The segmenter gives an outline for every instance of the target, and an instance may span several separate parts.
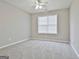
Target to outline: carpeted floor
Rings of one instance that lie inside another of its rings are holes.
[[[62,43],[50,42],[44,41],[30,40],[32,41],[24,42],[23,43],[13,46],[0,50],[0,55],[7,55],[11,58],[9,59],[78,59],[72,48],[67,44]]]

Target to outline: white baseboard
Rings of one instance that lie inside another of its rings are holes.
[[[79,58],[79,54],[73,46],[71,43],[71,46],[78,58]]]
[[[19,41],[8,44],[0,47],[0,49],[6,48],[11,46],[24,42],[29,40],[25,39],[20,41]]]
[[[61,43],[65,43],[69,44],[69,41],[60,40],[54,39],[46,39],[34,38],[30,38],[33,40],[37,40],[44,41],[55,42]]]

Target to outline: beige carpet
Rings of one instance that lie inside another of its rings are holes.
[[[60,43],[51,42],[43,41],[32,40],[30,41],[19,44],[15,46],[10,47],[2,50],[0,50],[0,55],[6,55],[10,57],[10,59],[78,59],[73,50],[68,44]]]

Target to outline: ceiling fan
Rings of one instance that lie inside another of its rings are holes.
[[[35,3],[35,7],[36,11],[38,9],[45,9],[46,5],[47,5],[47,1],[43,0],[36,0]]]

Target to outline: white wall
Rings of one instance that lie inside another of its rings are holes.
[[[71,43],[77,54],[79,54],[79,0],[73,0],[73,2],[70,9],[70,23],[71,21],[70,25],[71,24],[70,26],[71,28],[70,27],[71,31],[70,29],[71,33],[70,31],[71,39]]]
[[[51,41],[64,42],[69,42],[70,40],[70,38],[69,33],[70,35],[69,30],[69,26],[70,28],[69,21],[70,21],[69,18],[69,9],[67,8],[65,9],[63,9],[51,11],[43,13],[37,13],[32,15],[32,39],[43,40]],[[58,34],[56,35],[51,34],[53,35],[50,34],[44,34],[46,35],[42,34],[38,34],[37,31],[37,17],[39,16],[52,15],[54,14],[58,14]]]
[[[4,2],[1,2],[0,0],[0,47],[11,43],[14,42],[19,41],[25,39],[29,39],[29,38],[31,34],[31,30],[30,32],[31,28],[31,16],[29,14],[22,11],[12,6],[11,6],[8,4]]]

